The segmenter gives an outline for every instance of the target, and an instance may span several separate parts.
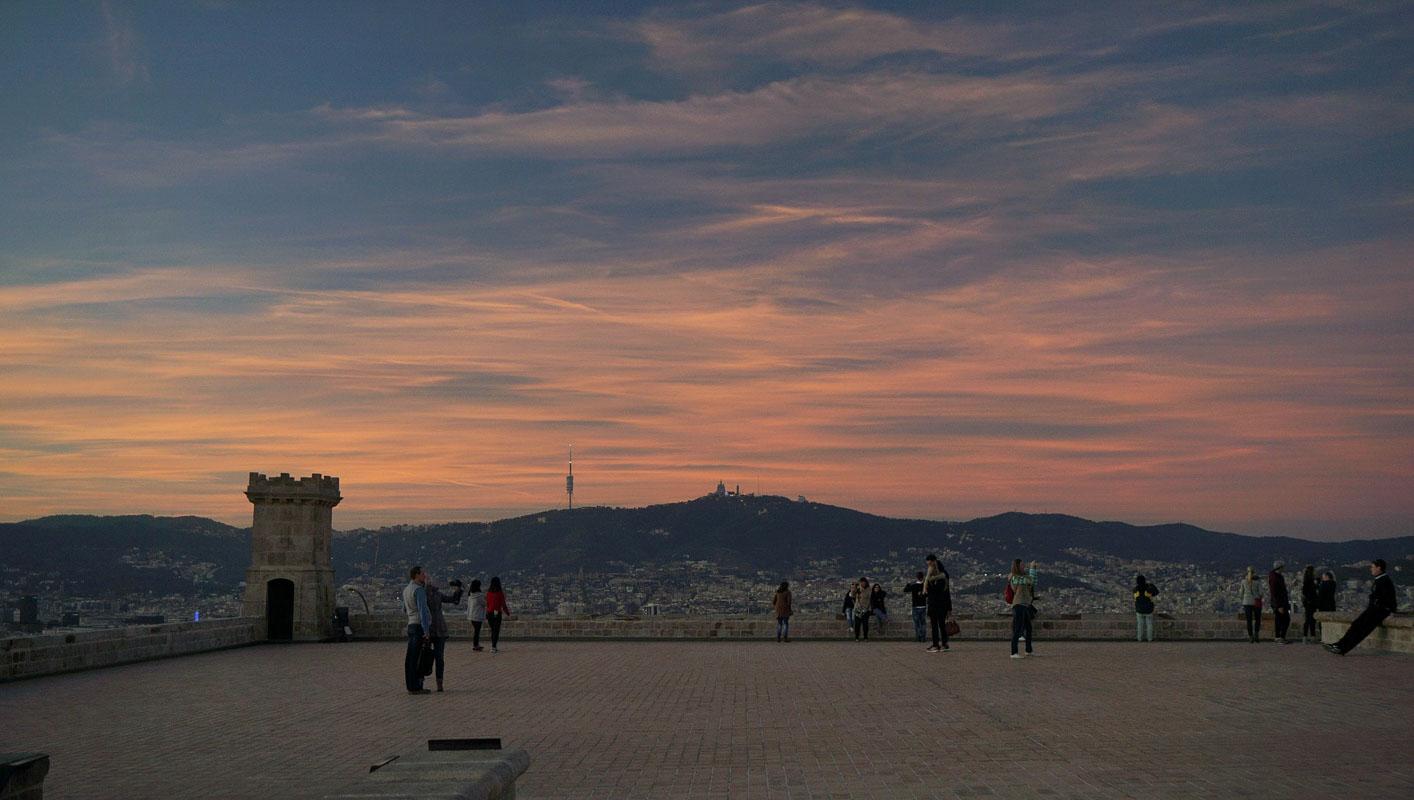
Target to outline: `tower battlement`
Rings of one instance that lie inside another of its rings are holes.
[[[272,478],[262,473],[250,472],[248,488],[244,493],[252,503],[314,503],[331,506],[337,505],[341,500],[338,477],[314,473],[310,476],[295,478],[288,473],[282,473]]]

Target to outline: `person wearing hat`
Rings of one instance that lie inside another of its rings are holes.
[[[1284,576],[1284,562],[1280,560],[1274,562],[1272,570],[1268,576],[1269,593],[1274,623],[1274,636],[1276,641],[1281,644],[1288,644],[1286,634],[1290,624],[1290,599]]]

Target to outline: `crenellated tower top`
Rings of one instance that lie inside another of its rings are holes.
[[[307,477],[295,478],[286,472],[274,477],[267,477],[264,473],[250,472],[249,484],[245,493],[251,503],[286,503],[323,505],[331,507],[337,505],[341,500],[338,477],[315,473]]]

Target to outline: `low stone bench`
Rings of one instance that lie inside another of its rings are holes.
[[[423,752],[397,757],[379,766],[365,777],[333,794],[325,795],[326,800],[352,800],[359,797],[368,800],[514,800],[516,780],[529,767],[530,757],[523,749],[507,750],[447,750]]]
[[[1355,650],[1367,649],[1414,654],[1414,617],[1397,614],[1387,617]],[[1316,617],[1321,623],[1322,642],[1328,644],[1337,642],[1348,630],[1358,614],[1346,612],[1319,612]]]
[[[43,792],[43,784],[50,767],[49,755],[38,753],[0,753],[0,800],[41,800]]]

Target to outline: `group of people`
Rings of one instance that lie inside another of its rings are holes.
[[[1275,641],[1282,644],[1290,643],[1287,636],[1291,620],[1291,597],[1286,583],[1284,562],[1277,560],[1266,577],[1265,586],[1253,567],[1248,566],[1245,576],[1239,583],[1238,598],[1243,608],[1249,643],[1260,643],[1263,606],[1269,603],[1273,619]],[[1302,629],[1302,642],[1319,641],[1318,625],[1315,615],[1318,611],[1335,611],[1337,586],[1333,572],[1325,571],[1317,579],[1315,566],[1307,565],[1303,571],[1301,595],[1304,614]]]
[[[930,554],[925,558],[926,569],[916,573],[916,579],[902,588],[910,600],[915,636],[918,642],[924,642],[931,624],[932,644],[927,648],[928,652],[946,652],[949,648],[947,641],[949,620],[952,610],[950,576],[936,555]],[[856,641],[868,641],[871,619],[878,621],[880,635],[888,619],[887,600],[888,592],[880,582],[871,583],[868,577],[862,577],[851,585],[844,598],[841,610],[848,629],[852,632]],[[781,618],[781,604],[775,603],[778,622],[778,642],[783,625],[788,631],[788,620]],[[776,594],[777,599],[787,588],[787,583],[783,581]]]
[[[482,652],[481,633],[483,624],[489,625],[492,653],[498,653],[501,623],[510,613],[499,577],[492,577],[487,590],[483,593],[480,579],[472,580],[468,587],[460,580],[448,581],[457,590],[450,595],[433,583],[422,566],[413,566],[409,572],[409,582],[403,589],[402,600],[407,619],[407,650],[405,660],[405,681],[409,694],[427,694],[432,692],[424,687],[424,676],[419,663],[424,650],[429,650],[433,660],[437,692],[444,692],[445,650],[448,632],[443,606],[460,604],[464,593],[468,596],[468,617],[473,628],[472,651]]]
[[[888,594],[881,583],[871,584],[867,577],[861,577],[858,581],[854,582],[847,593],[843,605],[843,610],[848,627],[853,631],[855,640],[869,639],[870,619],[877,619],[879,624],[879,632],[882,636],[888,618],[886,598]]]

